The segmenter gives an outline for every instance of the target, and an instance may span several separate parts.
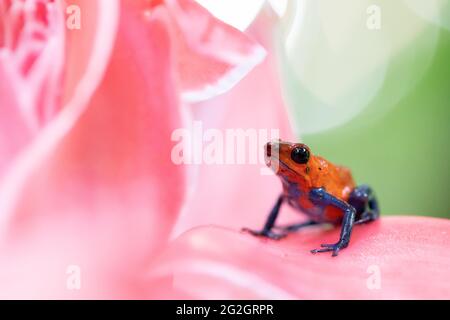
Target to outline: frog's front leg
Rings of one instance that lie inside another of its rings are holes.
[[[278,240],[286,236],[288,234],[286,233],[276,233],[272,230],[275,224],[275,222],[278,216],[281,206],[284,201],[284,196],[280,195],[276,203],[270,213],[268,217],[262,230],[257,230],[259,231],[249,229],[247,228],[243,228],[242,231],[248,232],[252,234],[252,235],[266,237],[274,240]]]
[[[309,195],[312,202],[321,205],[329,205],[334,206],[340,209],[344,212],[344,217],[342,223],[341,232],[340,237],[338,242],[334,244],[321,244],[322,249],[317,249],[311,250],[312,253],[327,252],[331,251],[333,252],[332,256],[337,256],[340,250],[348,246],[355,219],[356,211],[354,207],[344,201],[341,200],[326,192],[324,188],[317,188],[311,190]]]

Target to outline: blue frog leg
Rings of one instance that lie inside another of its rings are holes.
[[[280,208],[284,201],[284,196],[280,195],[270,213],[268,216],[264,226],[262,230],[256,231],[258,230],[252,230],[244,227],[241,231],[248,232],[253,235],[258,236],[266,237],[274,240],[278,240],[286,236],[287,234],[286,232],[280,233],[276,233],[272,230],[275,224],[277,218],[279,214]]]
[[[338,242],[334,244],[321,244],[322,249],[316,249],[310,251],[313,253],[326,252],[333,251],[332,256],[337,256],[340,250],[347,247],[349,243],[355,219],[356,213],[355,208],[346,202],[341,200],[326,192],[325,188],[314,188],[309,193],[309,197],[312,202],[318,205],[333,206],[342,210],[344,214],[342,224],[340,237]]]

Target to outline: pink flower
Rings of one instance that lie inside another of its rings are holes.
[[[239,232],[240,227],[259,227],[280,189],[275,177],[260,175],[260,165],[202,166],[194,169],[176,165],[170,159],[172,147],[171,135],[174,130],[189,125],[188,119],[201,120],[207,128],[279,129],[284,138],[293,139],[280,90],[270,30],[275,22],[268,11],[264,11],[245,35],[219,21],[191,0],[148,1],[84,0],[73,1],[82,11],[82,30],[64,29],[64,8],[60,1],[25,1],[37,5],[34,12],[40,22],[38,44],[24,36],[29,21],[19,24],[13,33],[33,58],[20,69],[20,54],[5,27],[11,29],[12,1],[2,0],[3,24],[0,33],[0,106],[1,113],[0,153],[4,154],[0,167],[0,291],[1,298],[385,298],[448,297],[449,221],[420,218],[391,218],[355,229],[351,246],[336,259],[326,256],[312,256],[308,251],[318,244],[337,237],[337,230],[327,231],[315,229],[294,235],[280,242],[264,241]],[[263,57],[263,50],[251,38],[262,44],[269,54],[262,64],[250,71]],[[382,277],[368,280],[367,270]]]
[[[1,239],[0,270],[2,297],[53,298],[130,298],[143,297],[141,278],[149,261],[163,246],[180,210],[185,193],[186,176],[184,167],[175,165],[170,161],[171,131],[183,126],[181,96],[186,95],[191,100],[205,98],[228,88],[262,59],[262,49],[243,34],[219,21],[193,2],[185,0],[160,2],[148,1],[75,1],[83,15],[82,31],[64,30],[63,9],[61,1],[27,1],[36,5],[31,12],[48,17],[54,13],[59,19],[45,29],[45,35],[66,50],[62,65],[49,63],[37,70],[31,68],[29,72],[43,79],[47,77],[58,85],[40,87],[35,83],[28,84],[27,75],[10,63],[17,53],[13,47],[2,47],[3,60],[0,70],[8,70],[1,74],[2,107],[14,132],[8,133],[20,142],[6,140],[7,132],[2,132],[2,139],[10,143],[0,146],[9,156],[0,184]],[[83,275],[82,290],[69,291],[65,283],[72,266],[79,267]],[[5,26],[10,27],[8,19],[17,12],[10,1],[3,1]],[[48,52],[41,48],[37,60],[52,61],[54,49]],[[17,98],[30,95],[26,110],[22,110]],[[27,118],[39,124],[30,135]],[[22,35],[32,22],[26,21],[17,32]],[[190,72],[203,74],[200,80],[184,75]],[[43,49],[50,45],[44,36]],[[188,66],[186,57],[197,63]],[[49,98],[34,100],[35,95]],[[216,50],[219,43],[223,51]]]
[[[55,114],[59,109],[62,90],[60,83],[63,76],[64,45],[65,41],[63,10],[55,3],[36,2],[24,1],[2,1],[0,3],[1,22],[0,27],[0,88],[0,97],[1,127],[4,134],[0,138],[0,177],[2,177],[12,159],[36,134]]]

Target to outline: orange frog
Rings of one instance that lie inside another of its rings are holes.
[[[340,250],[348,246],[353,226],[357,224],[365,223],[375,220],[379,217],[379,207],[375,196],[371,188],[367,185],[355,186],[350,170],[345,167],[334,165],[322,157],[313,155],[308,147],[304,144],[280,141],[266,143],[265,154],[266,163],[280,177],[282,184],[282,192],[268,217],[262,230],[256,231],[245,228],[244,230],[256,236],[262,236],[277,240],[283,238],[290,232],[296,231],[303,227],[325,223],[329,223],[337,225],[341,224],[341,234],[338,242],[334,244],[322,244],[320,249],[315,249],[310,252],[315,253],[332,251],[332,256],[337,256]],[[283,203],[286,203],[310,217],[308,222],[283,227],[275,227],[275,222]],[[282,231],[275,233],[274,228]]]

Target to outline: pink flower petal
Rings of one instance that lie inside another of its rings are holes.
[[[261,214],[269,211],[281,190],[279,179],[274,176],[262,174],[261,169],[267,169],[262,161],[255,164],[250,162],[247,154],[247,160],[245,164],[214,164],[204,164],[198,166],[198,180],[193,187],[195,191],[189,199],[184,212],[177,224],[176,233],[182,232],[198,225],[213,224],[236,228],[245,227],[261,227],[265,219]],[[251,130],[259,136],[259,129],[267,134],[266,138],[260,136],[260,147],[254,151],[258,157],[263,153],[263,146],[271,136],[271,129],[279,130],[280,137],[287,140],[295,140],[291,131],[281,91],[279,77],[276,68],[276,60],[270,30],[272,24],[268,16],[262,14],[252,27],[254,36],[262,43],[266,45],[269,54],[264,62],[258,66],[232,90],[217,98],[192,106],[194,120],[201,121],[204,132],[208,129],[218,129],[225,136],[227,130]]]
[[[8,104],[1,104],[0,108],[8,108],[10,117],[10,124],[1,127],[8,128],[16,123],[17,130],[3,134],[15,153],[7,157],[11,163],[5,176],[0,179],[0,229],[0,234],[4,231],[25,181],[31,173],[48,155],[73,126],[85,109],[90,98],[102,79],[114,44],[119,15],[118,0],[101,0],[95,1],[77,0],[72,3],[79,7],[83,14],[82,25],[83,31],[66,29],[64,24],[58,27],[62,30],[67,30],[67,34],[65,66],[64,94],[61,102],[66,103],[62,111],[58,115],[56,119],[39,131],[38,139],[32,140],[33,136],[24,129],[23,122],[29,123],[28,117],[13,116],[12,112],[23,111],[17,98],[26,96],[33,87],[26,86],[20,77],[12,73],[10,69],[3,68],[9,71],[9,82],[14,84],[7,100]],[[8,140],[10,135],[21,139],[22,144],[15,143],[14,139]],[[56,91],[46,92],[46,95],[57,95]],[[51,70],[41,70],[38,75],[46,71],[51,74]],[[63,7],[58,7],[63,14]],[[12,59],[8,54],[5,58]],[[54,2],[59,5],[60,1]]]
[[[85,0],[74,0],[69,4],[79,7],[81,14],[81,29],[69,30],[66,31],[67,42],[64,86],[63,105],[67,108],[73,107],[83,110],[92,94],[100,83],[104,76],[105,71],[109,61],[116,37],[120,13],[118,0],[99,0],[95,1]]]
[[[174,40],[173,44],[177,52],[179,76],[184,93],[183,97],[190,102],[205,100],[227,91],[239,82],[250,71],[263,60],[265,53],[264,49],[240,31],[224,23],[213,16],[204,8],[193,0],[169,0],[165,2],[172,21]]]
[[[15,87],[12,93],[18,94],[19,102],[17,106],[22,113],[23,118],[32,131],[35,131],[48,121],[56,112],[60,103],[59,99],[61,95],[60,84],[62,78],[64,57],[65,33],[65,24],[63,7],[59,1],[36,0],[26,1],[12,1],[0,0],[0,8],[2,24],[0,43],[0,64],[8,64],[11,72],[8,78],[2,80],[11,82]]]
[[[7,174],[0,181],[0,235],[4,232],[22,190],[31,173],[49,154],[72,127],[85,109],[90,98],[99,84],[104,74],[114,43],[118,21],[119,6],[117,0],[101,0],[97,1],[77,0],[74,4],[87,14],[83,19],[83,34],[78,37],[68,35],[67,52],[79,52],[73,55],[69,54],[66,60],[66,93],[63,100],[67,103],[57,118],[39,132],[38,139],[20,146],[14,145],[16,151],[23,151],[14,156],[14,160],[8,168]],[[15,90],[24,90],[22,83],[17,82]],[[12,132],[15,137],[25,133],[20,131]],[[71,71],[70,65],[75,65],[75,71]],[[12,118],[11,122],[15,123],[16,119]],[[92,43],[86,42],[89,38]]]
[[[174,220],[183,195],[183,168],[174,165],[170,160],[171,132],[180,125],[177,96],[172,83],[170,64],[169,38],[162,23],[155,19],[148,19],[143,15],[139,18],[136,12],[122,11],[121,24],[115,49],[103,81],[92,99],[90,104],[73,129],[61,142],[57,148],[28,179],[22,197],[28,200],[19,201],[18,220],[26,220],[28,224],[34,216],[41,220],[45,215],[84,214],[89,220],[97,214],[114,219],[115,215],[136,224],[136,229],[123,231],[139,236],[144,234],[138,230],[144,230],[145,238],[164,234]],[[143,43],[142,39],[151,39]],[[41,188],[43,182],[47,187]]]
[[[11,163],[15,158],[40,130],[55,114],[59,108],[61,92],[60,85],[63,72],[64,52],[65,39],[64,34],[65,27],[62,7],[59,2],[33,1],[10,1],[0,0],[1,25],[0,30],[0,129],[0,180]]]
[[[37,162],[16,191],[16,201],[9,205],[8,236],[4,244],[6,255],[2,260],[10,261],[8,253],[20,252],[12,264],[3,266],[7,271],[18,270],[8,287],[2,286],[2,290],[27,297],[29,292],[37,292],[45,280],[51,284],[40,296],[67,296],[65,285],[65,265],[70,262],[87,269],[87,289],[80,292],[76,297],[111,297],[136,295],[140,290],[137,279],[142,272],[137,272],[165,241],[179,211],[184,194],[184,168],[174,165],[170,160],[172,130],[181,126],[177,90],[174,84],[169,36],[164,24],[157,15],[149,17],[123,3],[116,44],[104,78],[87,107],[68,134],[49,152]],[[32,251],[42,252],[47,259],[37,266],[42,272],[33,273],[24,263],[36,261]],[[112,291],[102,290],[103,285]]]
[[[416,217],[389,217],[370,224],[355,227],[350,246],[342,251],[338,257],[331,257],[331,254],[311,254],[310,250],[316,248],[322,243],[333,243],[338,239],[339,230],[335,229],[327,231],[320,227],[291,234],[288,238],[278,241],[267,240],[253,237],[247,234],[216,227],[203,227],[191,230],[177,239],[155,264],[152,276],[165,277],[171,276],[174,293],[165,297],[176,298],[181,294],[196,299],[341,299],[450,299],[450,254],[448,250],[450,243],[450,221],[441,219]]]
[[[114,225],[118,221],[113,219],[110,224],[74,217],[67,219],[66,211],[60,213],[66,217],[66,222],[63,217],[54,220],[45,219],[28,229],[26,233],[21,234],[21,239],[1,243],[0,248],[1,252],[0,257],[0,299],[136,299],[144,296],[145,290],[141,289],[140,276],[144,270],[138,266],[143,263],[127,240]],[[127,229],[127,224],[122,226]]]
[[[0,57],[0,87],[0,115],[0,125],[2,133],[0,136],[0,177],[2,177],[7,167],[15,156],[30,139],[32,134],[20,110],[20,101],[18,101],[19,94],[17,93],[18,85],[14,82],[19,82],[20,80],[16,78],[9,65],[3,62]]]

